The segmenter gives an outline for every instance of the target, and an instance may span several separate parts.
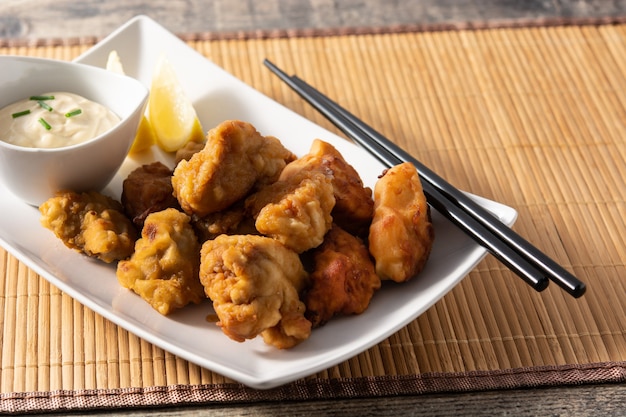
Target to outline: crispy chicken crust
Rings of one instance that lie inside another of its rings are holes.
[[[361,239],[350,234],[334,224],[332,228],[326,235],[323,244],[313,251],[313,270],[310,275],[311,284],[304,297],[306,308],[305,317],[311,321],[314,328],[324,324],[333,317],[343,315],[359,314],[366,310],[374,293],[381,287],[381,281],[376,272],[367,248]]]
[[[246,207],[255,219],[255,226],[259,233],[272,237],[298,253],[304,252],[321,244],[327,231],[331,228],[332,224],[331,212],[335,204],[335,200],[330,179],[321,173],[305,171],[284,181],[278,181],[254,194],[246,200]]]
[[[307,284],[308,276],[297,254],[272,238],[255,235],[222,235],[203,243],[201,254],[200,279],[207,295],[212,301],[222,331],[232,339],[239,342],[261,335],[266,343],[281,349],[292,347],[310,337],[311,323],[304,317],[305,305],[300,301],[299,294]]]
[[[160,313],[166,315],[192,302],[198,304],[205,298],[203,288],[199,280],[200,246],[190,224],[190,217],[172,207],[159,212],[151,213],[145,220],[141,238],[137,241],[135,251],[130,259],[118,263],[116,275],[121,285],[134,291]]]
[[[277,180],[280,173],[287,163],[295,159],[295,155],[285,148],[278,139],[270,136],[262,136],[251,124],[240,121],[230,120],[222,123],[208,132],[206,145],[202,150],[193,154],[189,160],[181,160],[175,168],[172,180],[174,194],[185,212],[202,217],[227,208],[232,204],[245,196],[255,187],[261,187]]]
[[[141,230],[146,217],[151,213],[163,210],[167,208],[179,208],[177,199],[173,195],[173,190],[171,182],[172,170],[159,161],[150,164],[146,164],[139,167],[132,171],[123,182],[123,189],[121,197],[121,202],[124,207],[125,212],[137,227]]]
[[[410,279],[422,270],[430,254],[434,238],[434,230],[430,220],[430,213],[416,168],[411,163],[403,163],[386,170],[376,184],[374,190],[374,217],[370,227],[368,243],[370,253],[374,257],[377,274],[384,280],[392,280],[396,282],[403,282]]]
[[[132,254],[137,234],[132,222],[124,215],[122,206],[118,201],[97,192],[90,192],[78,193],[71,191],[61,191],[54,197],[47,200],[39,207],[42,225],[51,230],[68,247],[108,263],[127,258]]]
[[[175,166],[182,160],[188,160],[196,153],[202,150],[205,146],[207,142],[188,141],[184,146],[176,151],[175,156]]]
[[[310,148],[309,153],[287,165],[280,175],[279,180],[284,180],[305,170],[309,170],[322,172],[330,178],[336,202],[332,212],[333,221],[344,229],[355,235],[367,234],[367,229],[371,221],[373,213],[373,207],[372,190],[364,185],[358,173],[344,158],[339,151],[330,144],[319,139],[315,139]]]
[[[192,224],[201,244],[207,240],[213,239],[222,234],[234,235],[237,234],[258,234],[254,224],[254,219],[246,211],[243,200],[235,203],[227,209],[213,213],[201,218],[192,215]]]

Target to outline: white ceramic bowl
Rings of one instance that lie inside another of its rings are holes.
[[[26,203],[37,206],[63,188],[77,191],[100,190],[107,185],[123,162],[130,148],[147,101],[148,89],[137,80],[99,68],[83,64],[47,59],[4,55],[0,57],[0,108],[22,99],[52,91],[68,92],[77,94],[108,107],[122,120],[109,131],[86,142],[61,148],[33,148],[17,146],[0,140],[0,178],[3,185]]]

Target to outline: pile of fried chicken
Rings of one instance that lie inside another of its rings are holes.
[[[108,263],[117,262],[116,275],[121,285],[134,291],[160,313],[166,315],[188,304],[210,299],[218,319],[217,324],[228,337],[239,342],[261,336],[266,343],[281,349],[290,348],[309,338],[312,329],[323,325],[336,316],[363,313],[384,279],[401,283],[414,277],[422,270],[430,254],[434,237],[429,210],[416,169],[412,164],[404,163],[383,171],[372,190],[364,185],[358,173],[333,146],[319,139],[314,140],[308,154],[298,158],[275,137],[262,135],[249,123],[230,119],[210,130],[204,144],[192,143],[178,152],[174,170],[159,162],[140,166],[124,180],[120,201],[96,192],[61,191],[40,206],[41,222],[69,247]]]

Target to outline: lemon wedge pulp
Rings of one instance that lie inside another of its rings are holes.
[[[155,142],[155,135],[152,126],[144,114],[140,121],[135,138],[129,152],[130,154],[143,151],[151,147]],[[113,50],[109,53],[106,65],[106,69],[110,71],[125,75],[123,65],[119,56],[116,50]]]
[[[109,53],[106,65],[106,69],[109,71],[124,75],[125,75],[125,71],[124,71],[122,62],[116,50],[113,50]]]
[[[192,104],[185,94],[173,68],[166,57],[162,54],[155,67],[151,84],[148,105],[148,118],[153,130],[157,145],[167,152],[174,152],[181,148],[189,141],[201,142],[205,139],[202,127]]]
[[[136,134],[135,139],[130,149],[129,153],[134,153],[143,151],[149,148],[156,142],[153,128],[151,124],[145,115],[141,118]]]

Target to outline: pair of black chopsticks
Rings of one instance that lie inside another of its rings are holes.
[[[504,224],[500,220],[462,192],[443,179],[392,142],[295,75],[290,76],[266,59],[263,63],[282,80],[347,135],[387,166],[391,167],[403,162],[412,162],[419,172],[425,194],[430,205],[457,226],[535,289],[539,291],[546,289],[550,279],[574,297],[583,296],[586,285]]]

